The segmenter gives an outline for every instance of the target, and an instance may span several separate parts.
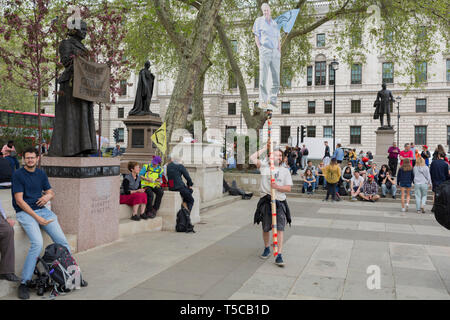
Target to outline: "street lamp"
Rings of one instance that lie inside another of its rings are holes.
[[[54,96],[55,112],[56,112],[58,96],[57,91],[58,93],[58,65],[56,61],[55,66],[55,98]],[[59,40],[58,35],[58,31],[55,27],[56,44],[55,42],[56,54],[56,59],[58,59],[58,44]],[[56,18],[52,20],[52,26],[55,26],[58,21],[58,16],[56,16]]]
[[[335,140],[336,136],[335,132],[336,108],[336,72],[339,68],[339,64],[336,60],[335,58],[334,58],[330,65],[334,72],[334,85],[333,102],[334,106],[333,107],[333,152],[335,151],[335,147],[336,145]]]
[[[397,147],[399,147],[399,127],[400,129],[399,124],[400,117],[399,110],[399,106],[402,98],[399,95],[397,98],[396,96],[397,108],[397,117],[398,121],[397,128]]]

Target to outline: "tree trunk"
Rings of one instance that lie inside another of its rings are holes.
[[[193,100],[195,84],[198,82],[202,74],[202,69],[208,48],[213,39],[214,33],[214,29],[213,25],[218,13],[222,0],[211,0],[209,1],[204,1],[198,13],[194,29],[184,55],[180,57],[180,67],[165,118],[167,129],[167,138],[168,144],[166,154],[170,153],[172,149],[171,142],[173,132],[177,129],[186,128],[188,109]]]
[[[237,80],[241,101],[241,111],[244,117],[248,129],[255,129],[258,135],[260,129],[262,129],[266,121],[267,117],[262,109],[254,108],[253,115],[250,111],[249,103],[248,94],[244,78],[242,74],[241,70],[235,57],[233,51],[231,44],[225,32],[224,27],[221,21],[220,17],[218,17],[215,23],[216,28],[223,47],[230,64],[232,70]]]
[[[204,103],[203,99],[204,89],[205,84],[206,72],[201,75],[199,80],[196,84],[194,89],[194,93],[192,105],[192,116],[187,126],[188,131],[194,134],[194,121],[202,121],[202,135],[206,130],[206,126],[204,112]]]

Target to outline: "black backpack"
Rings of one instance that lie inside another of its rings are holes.
[[[187,209],[182,206],[180,210],[179,210],[177,214],[176,227],[176,232],[180,232],[191,233],[189,232],[195,233],[193,225],[191,223],[190,217],[190,213]]]
[[[51,295],[56,296],[60,294],[69,292],[75,289],[79,286],[85,286],[88,284],[83,281],[80,268],[79,267],[67,248],[59,244],[54,243],[46,247],[45,252],[42,258],[38,258],[38,263],[36,266],[34,273],[38,276],[35,283],[37,289],[38,295],[43,295],[44,292],[51,290]],[[39,263],[45,271],[41,272],[39,269]]]
[[[306,147],[303,153],[303,155],[309,155],[309,151]]]
[[[437,221],[439,223],[445,228],[450,230],[450,180],[447,180],[439,185],[436,189],[435,199],[433,209],[434,214]]]

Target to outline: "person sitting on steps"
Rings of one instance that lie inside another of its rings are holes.
[[[138,163],[131,160],[128,164],[128,170],[131,172],[125,176],[122,183],[122,188],[120,196],[120,204],[125,204],[131,206],[133,210],[131,220],[138,221],[142,219],[147,219],[150,217],[145,213],[145,209],[147,204],[147,196],[144,190],[141,185],[141,179],[139,175],[140,167]],[[138,214],[138,210],[141,212]]]
[[[169,155],[168,158],[169,162],[167,166],[167,172],[169,188],[169,191],[178,191],[183,199],[183,206],[191,213],[194,203],[194,199],[192,195],[193,191],[192,187],[193,183],[191,178],[189,174],[184,165],[179,162],[178,158],[173,156],[174,155]],[[182,177],[186,178],[187,185],[184,183]]]

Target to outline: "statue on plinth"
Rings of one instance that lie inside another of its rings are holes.
[[[154,81],[155,77],[149,69],[151,65],[150,61],[147,61],[144,68],[139,72],[139,79],[133,109],[129,112],[128,116],[138,116],[149,115],[153,114],[150,110],[150,105],[153,93]]]
[[[55,122],[50,146],[48,155],[52,157],[81,157],[97,153],[97,148],[93,102],[92,102],[73,97],[74,61],[74,56],[80,56],[87,57],[88,50],[82,43],[86,36],[87,30],[87,24],[82,20],[78,29],[69,30],[69,38],[61,41],[59,48],[60,59],[65,69],[57,81],[60,85],[59,96],[55,112]]]
[[[393,129],[391,125],[390,110],[391,103],[395,102],[391,91],[387,89],[386,85],[384,82],[382,85],[382,90],[378,91],[377,97],[374,103],[374,107],[376,108],[374,115],[374,119],[380,118],[380,122],[381,126],[379,129],[383,130],[389,129]],[[384,114],[386,114],[388,125],[384,127]]]

